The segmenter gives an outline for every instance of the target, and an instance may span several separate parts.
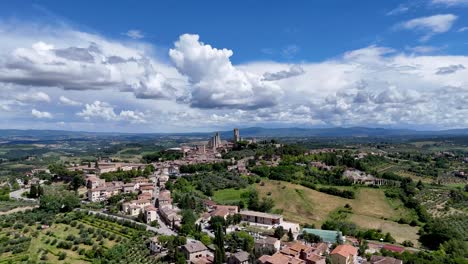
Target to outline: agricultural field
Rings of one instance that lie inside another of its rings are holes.
[[[128,261],[122,258],[118,261],[141,263],[157,263],[156,259],[150,256],[144,242],[135,243],[131,242],[136,239],[141,239],[150,235],[138,228],[127,223],[110,220],[102,217],[73,212],[71,213],[58,215],[52,218],[48,217],[41,222],[37,222],[28,218],[26,214],[16,214],[20,217],[0,217],[0,263],[42,262],[51,263],[88,263],[97,258],[107,258],[106,253],[117,245],[128,245],[127,252]]]
[[[409,240],[416,241],[418,228],[396,223],[400,218],[411,219],[415,219],[416,217],[413,212],[407,209],[397,200],[390,200],[385,197],[383,189],[367,188],[357,188],[357,199],[348,199],[326,194],[298,185],[285,182],[265,180],[263,186],[259,183],[256,187],[259,192],[261,197],[270,196],[275,202],[275,209],[283,214],[285,220],[302,223],[314,224],[319,227],[337,208],[342,208],[348,203],[352,208],[351,220],[359,226],[363,228],[376,227],[382,229],[383,232],[391,232],[397,241],[401,242],[405,240]]]

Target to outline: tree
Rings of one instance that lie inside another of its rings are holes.
[[[365,254],[366,249],[367,251],[368,246],[368,242],[366,240],[362,239],[361,238],[359,245],[359,247],[358,252],[360,256],[364,256]]]
[[[288,241],[294,241],[294,236],[292,232],[291,227],[288,232]]]
[[[285,231],[283,227],[282,226],[278,226],[275,230],[274,233],[274,237],[278,238],[276,239],[280,239],[285,235]]]
[[[391,235],[391,234],[387,232],[384,238],[384,241],[392,243],[395,243],[396,241]]]
[[[216,227],[214,243],[216,247],[215,256],[214,262],[217,264],[221,264],[225,262],[225,257],[224,239],[224,235],[223,230],[221,225],[217,225]]]
[[[75,175],[74,175],[71,182],[70,183],[70,188],[76,192],[81,186],[85,186],[86,184],[84,177],[81,175],[77,175],[79,174]]]
[[[36,198],[38,197],[38,193],[36,185],[31,184],[29,193],[28,197],[31,198]]]
[[[322,241],[322,238],[319,236],[312,233],[310,233],[304,232],[303,234],[303,238],[306,242],[311,243],[318,243]]]
[[[77,195],[73,192],[68,191],[64,190],[55,190],[50,187],[40,198],[40,208],[41,208],[47,211],[56,213],[61,212],[67,212],[72,210],[80,205],[80,201]]]

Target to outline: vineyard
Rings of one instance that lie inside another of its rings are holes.
[[[75,212],[53,216],[46,213],[26,212],[0,217],[0,263],[28,263],[33,262],[60,263],[64,262],[73,263],[88,263],[99,258],[109,263],[157,263],[157,259],[151,256],[146,246],[145,240],[151,235],[142,230],[146,228],[127,221],[111,221],[105,217],[101,217]]]

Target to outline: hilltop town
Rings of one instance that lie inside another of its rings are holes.
[[[292,263],[319,264],[332,263],[399,263],[419,256],[428,249],[435,249],[445,241],[439,241],[434,245],[429,231],[427,239],[418,229],[431,225],[432,217],[439,217],[460,223],[461,231],[466,227],[463,195],[450,203],[448,211],[443,212],[423,201],[432,193],[444,196],[444,188],[433,188],[425,178],[409,178],[393,172],[379,172],[375,167],[386,168],[396,160],[403,160],[402,155],[391,151],[391,146],[368,149],[348,149],[342,147],[308,148],[285,141],[269,139],[241,138],[241,131],[234,129],[231,138],[222,139],[220,133],[215,133],[208,141],[192,140],[142,156],[139,162],[122,161],[111,156],[97,156],[94,161],[75,160],[32,169],[16,180],[18,190],[10,193],[11,199],[27,210],[21,213],[7,213],[2,221],[4,231],[14,227],[7,223],[17,214],[21,220],[31,214],[32,218],[45,214],[35,235],[50,248],[36,255],[41,259],[65,258],[69,259],[112,258],[103,254],[95,256],[93,252],[112,248],[119,244],[143,258],[138,262],[159,263],[254,263],[269,264]],[[450,152],[436,152],[434,158],[464,164],[466,157]],[[15,250],[12,256],[21,256],[21,252],[28,252],[33,239],[21,234],[23,248],[7,247],[5,252]],[[443,180],[466,181],[463,168],[444,178],[433,178],[433,184]],[[77,227],[82,239],[70,233],[63,238],[57,232],[67,233]],[[85,235],[86,227],[99,235],[90,239]],[[60,242],[60,246],[51,245],[51,238]],[[94,247],[88,251],[86,242]],[[54,207],[56,202],[62,203],[61,207]],[[448,195],[456,195],[453,189]]]

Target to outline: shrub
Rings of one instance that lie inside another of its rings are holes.
[[[58,255],[58,260],[64,260],[66,257],[66,253],[64,252],[59,252]]]

